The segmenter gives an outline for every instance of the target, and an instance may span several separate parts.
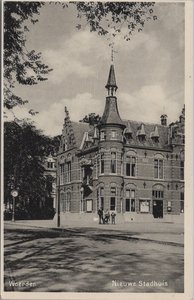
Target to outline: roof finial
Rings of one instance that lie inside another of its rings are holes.
[[[114,56],[113,44],[111,47],[111,62],[113,62],[114,57],[113,54]]]
[[[65,107],[64,109],[65,113],[65,118],[69,118],[69,112],[66,106]]]
[[[111,63],[113,63],[114,59],[114,53],[118,53],[118,52],[114,50],[114,43],[109,44],[111,45]]]

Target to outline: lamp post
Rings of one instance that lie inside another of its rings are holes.
[[[57,227],[60,227],[60,178],[58,178],[58,195],[57,199],[58,197],[57,206]]]
[[[12,190],[11,193],[13,201],[12,210],[12,222],[15,222],[15,199],[18,195],[18,191],[16,190]]]
[[[57,164],[56,175],[56,182],[58,182],[58,187],[57,191],[58,189],[57,202],[57,227],[60,227],[60,164],[59,163]],[[57,174],[58,173],[59,171],[59,174]]]

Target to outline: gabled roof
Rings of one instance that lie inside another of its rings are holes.
[[[141,128],[142,122],[127,120],[123,121],[123,122],[126,126],[126,127],[130,125],[131,134],[131,138],[128,145],[135,146],[152,147],[156,147],[159,149],[169,149],[168,140],[168,127],[153,123],[145,123],[144,121],[144,128],[146,136],[145,135],[145,140],[142,142],[139,138],[137,134],[138,132]],[[80,148],[86,131],[87,133],[88,131],[89,137],[93,137],[94,133],[94,127],[89,125],[88,123],[80,122],[72,122],[72,125],[75,137],[77,147]],[[155,131],[156,125],[159,136],[159,139],[157,143],[153,139],[151,134]]]
[[[88,123],[82,122],[73,122],[72,120],[72,126],[75,137],[76,142],[76,146],[79,147],[80,147],[83,137],[84,133],[89,131],[90,129],[90,125]]]

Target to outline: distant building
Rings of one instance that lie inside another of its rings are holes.
[[[185,114],[184,107],[178,121],[167,126],[167,115],[162,114],[160,124],[154,124],[121,119],[118,110],[116,93],[117,87],[113,65],[111,65],[106,88],[108,92],[104,112],[100,121],[96,124],[71,121],[67,108],[65,108],[65,116],[60,148],[57,157],[57,165],[58,189],[58,199],[60,200],[61,222],[71,213],[83,213],[85,219],[94,218],[100,206],[105,210],[116,211],[118,221],[150,221],[156,219],[170,221],[182,222],[184,209],[184,134]]]

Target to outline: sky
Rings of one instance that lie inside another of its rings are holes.
[[[94,112],[100,115],[103,114],[107,92],[105,88],[111,62],[111,49],[105,36],[99,36],[94,32],[90,32],[86,25],[80,31],[75,27],[79,22],[76,16],[76,11],[72,8],[64,9],[59,5],[46,3],[41,9],[38,23],[30,26],[30,30],[27,34],[27,48],[42,52],[43,62],[49,65],[53,70],[48,76],[48,80],[32,87],[17,85],[15,91],[19,96],[29,100],[29,104],[14,109],[15,116],[19,118],[31,117],[28,113],[30,108],[40,113],[32,118],[38,128],[43,130],[45,134],[52,136],[61,134],[65,115],[63,107],[67,106],[72,121],[80,121],[86,114]],[[126,41],[120,36],[114,40],[114,63],[117,85],[118,85],[117,98],[120,115],[124,119],[146,122],[160,123],[160,117],[163,113],[167,114],[169,123],[177,120],[181,112],[184,100],[184,3],[155,3],[154,12],[158,19],[146,22],[143,31],[134,33],[130,41]],[[7,112],[8,120],[13,119],[13,114]]]

